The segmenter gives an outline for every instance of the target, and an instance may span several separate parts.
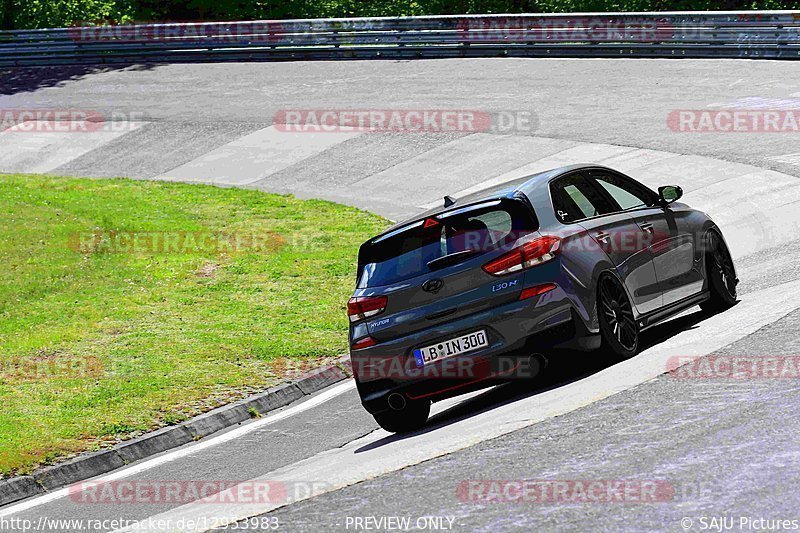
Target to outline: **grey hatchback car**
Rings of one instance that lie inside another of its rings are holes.
[[[536,174],[455,200],[445,196],[442,206],[400,223],[361,245],[358,259],[357,288],[347,304],[351,362],[362,403],[384,429],[394,432],[413,431],[426,423],[432,402],[505,381],[534,376],[553,349],[606,350],[623,359],[637,354],[642,330],[697,304],[707,310],[721,311],[735,304],[737,278],[731,255],[721,232],[709,216],[677,201],[683,194],[679,186],[664,186],[655,192],[631,178],[609,168],[593,165],[573,165]]]

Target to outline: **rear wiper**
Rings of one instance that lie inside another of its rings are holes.
[[[467,259],[468,258],[480,253],[480,251],[478,250],[469,249],[452,253],[435,259],[427,263],[427,265],[430,270],[435,270],[458,263]]]

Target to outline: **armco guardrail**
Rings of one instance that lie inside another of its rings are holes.
[[[264,60],[483,57],[605,57],[722,58],[800,58],[800,11],[747,11],[743,12],[697,12],[483,15],[194,23],[138,24],[111,26],[89,26],[53,29],[0,31],[0,66]]]

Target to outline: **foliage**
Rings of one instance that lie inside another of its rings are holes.
[[[79,21],[97,22],[162,21],[239,20],[345,17],[393,16],[414,15],[504,13],[694,10],[788,9],[797,8],[797,0],[284,0],[4,0],[0,0],[0,20],[5,28],[35,28],[69,26]]]

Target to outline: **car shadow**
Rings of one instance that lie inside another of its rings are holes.
[[[475,416],[514,402],[577,382],[621,362],[612,354],[599,350],[584,352],[569,350],[559,350],[551,353],[549,357],[550,363],[540,376],[496,386],[469,398],[431,417],[424,427],[414,432],[390,435],[356,449],[355,453],[366,452],[396,441],[402,440],[435,431],[440,428]],[[715,314],[698,310],[693,312],[683,314],[655,326],[642,333],[640,338],[641,352],[668,340],[681,332],[696,329],[699,323]]]

